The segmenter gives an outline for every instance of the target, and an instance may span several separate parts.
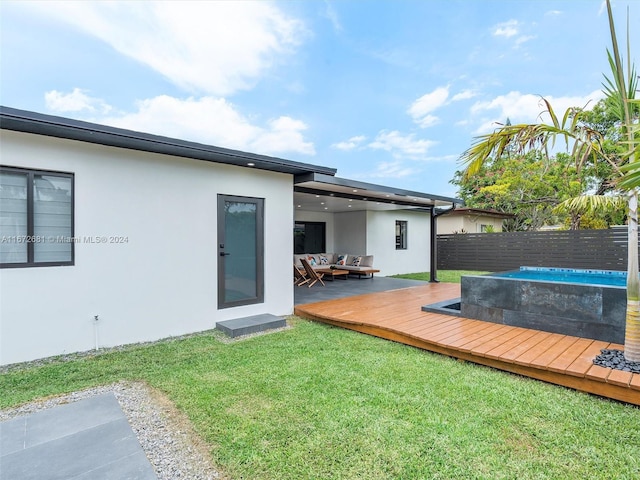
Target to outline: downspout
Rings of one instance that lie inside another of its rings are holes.
[[[437,217],[444,215],[452,211],[456,208],[456,203],[452,203],[451,208],[444,210],[440,212],[436,212],[435,207],[432,207],[430,219],[431,228],[430,229],[431,233],[430,264],[430,283],[438,283],[437,276]]]

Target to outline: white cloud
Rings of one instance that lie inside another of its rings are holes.
[[[520,32],[518,28],[519,22],[513,19],[508,21],[500,23],[493,28],[493,36],[502,36],[508,38],[516,35]]]
[[[331,147],[341,150],[345,151],[349,151],[354,149],[362,145],[362,143],[366,140],[366,136],[361,135],[359,136],[355,136],[348,139],[348,140],[332,144]]]
[[[457,94],[452,97],[451,101],[460,101],[462,100],[474,98],[478,94],[476,92],[467,89]]]
[[[370,148],[384,150],[390,152],[394,157],[399,158],[404,157],[419,160],[423,160],[429,149],[438,142],[421,139],[415,139],[414,134],[404,135],[397,131],[380,131],[376,137],[368,146]]]
[[[530,35],[523,35],[519,37],[518,37],[515,42],[515,48],[519,47],[526,42],[527,42],[536,38],[536,36]]]
[[[500,95],[489,101],[476,102],[470,109],[471,116],[481,116],[476,123],[480,125],[474,133],[478,134],[487,133],[498,127],[497,123],[505,123],[508,117],[512,124],[519,123],[533,123],[541,121],[549,121],[549,116],[543,113],[546,108],[539,95],[525,94],[516,91],[512,91],[505,95]],[[584,96],[567,96],[561,97],[545,96],[552,106],[556,114],[561,117],[569,107],[591,108],[603,95],[602,91],[597,90]]]
[[[422,96],[412,103],[407,112],[413,119],[413,121],[423,128],[431,126],[439,122],[439,118],[430,113],[434,111],[446,104],[449,93],[449,86],[444,87],[438,87],[433,91]]]
[[[80,111],[107,113],[111,110],[111,107],[100,99],[91,97],[84,91],[78,88],[74,88],[72,92],[67,94],[54,90],[45,93],[45,102],[47,109],[56,112],[82,112]]]
[[[316,153],[312,142],[305,142],[302,132],[308,128],[305,123],[287,116],[282,116],[268,122],[268,129],[261,129],[260,134],[251,143],[251,150],[258,153],[275,154],[279,153],[292,152],[300,153],[308,155],[313,155]]]
[[[418,168],[407,166],[401,161],[397,160],[392,162],[382,162],[377,164],[375,171],[367,175],[368,177],[375,178],[404,178],[410,176],[416,175],[421,172]]]
[[[285,116],[269,120],[264,126],[253,123],[238,111],[236,107],[223,98],[208,97],[181,99],[164,95],[138,102],[137,111],[114,116],[101,118],[94,121],[118,127],[229,148],[269,155],[292,153],[315,155],[313,143],[304,140],[303,132],[308,128],[304,122]]]
[[[325,0],[325,8],[324,15],[331,23],[333,27],[336,32],[341,32],[343,29],[337,13],[329,1]]]
[[[216,1],[210,2],[188,1],[147,1],[143,2],[23,2],[23,6],[35,13],[69,23],[88,34],[97,37],[122,54],[132,58],[155,70],[177,85],[191,92],[224,95],[251,88],[268,69],[294,50],[308,33],[300,21],[284,13],[271,3],[250,1]]]

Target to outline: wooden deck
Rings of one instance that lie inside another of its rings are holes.
[[[469,319],[421,311],[422,306],[460,296],[460,284],[428,284],[421,286],[301,305],[295,307],[295,315],[383,338],[438,353],[597,395],[633,404],[640,405],[640,375],[596,366],[591,362],[602,348],[624,349],[622,345]]]

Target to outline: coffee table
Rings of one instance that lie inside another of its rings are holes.
[[[350,272],[347,270],[325,268],[321,269],[316,269],[316,272],[324,274],[323,280],[331,277],[332,281],[337,277],[346,280],[348,275]]]

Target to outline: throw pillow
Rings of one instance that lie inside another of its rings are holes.
[[[320,258],[320,264],[323,265],[328,265],[329,263],[328,258],[325,256],[322,255],[318,258]]]
[[[355,257],[352,262],[352,266],[356,266],[356,267],[360,266],[360,265],[362,258],[363,257],[357,256],[359,257]]]
[[[346,254],[344,255],[338,255],[338,258],[336,264],[339,265],[346,265],[346,260],[347,256]]]
[[[308,258],[307,259],[310,265],[313,266],[317,265],[317,262],[315,257],[313,256],[308,256]]]

